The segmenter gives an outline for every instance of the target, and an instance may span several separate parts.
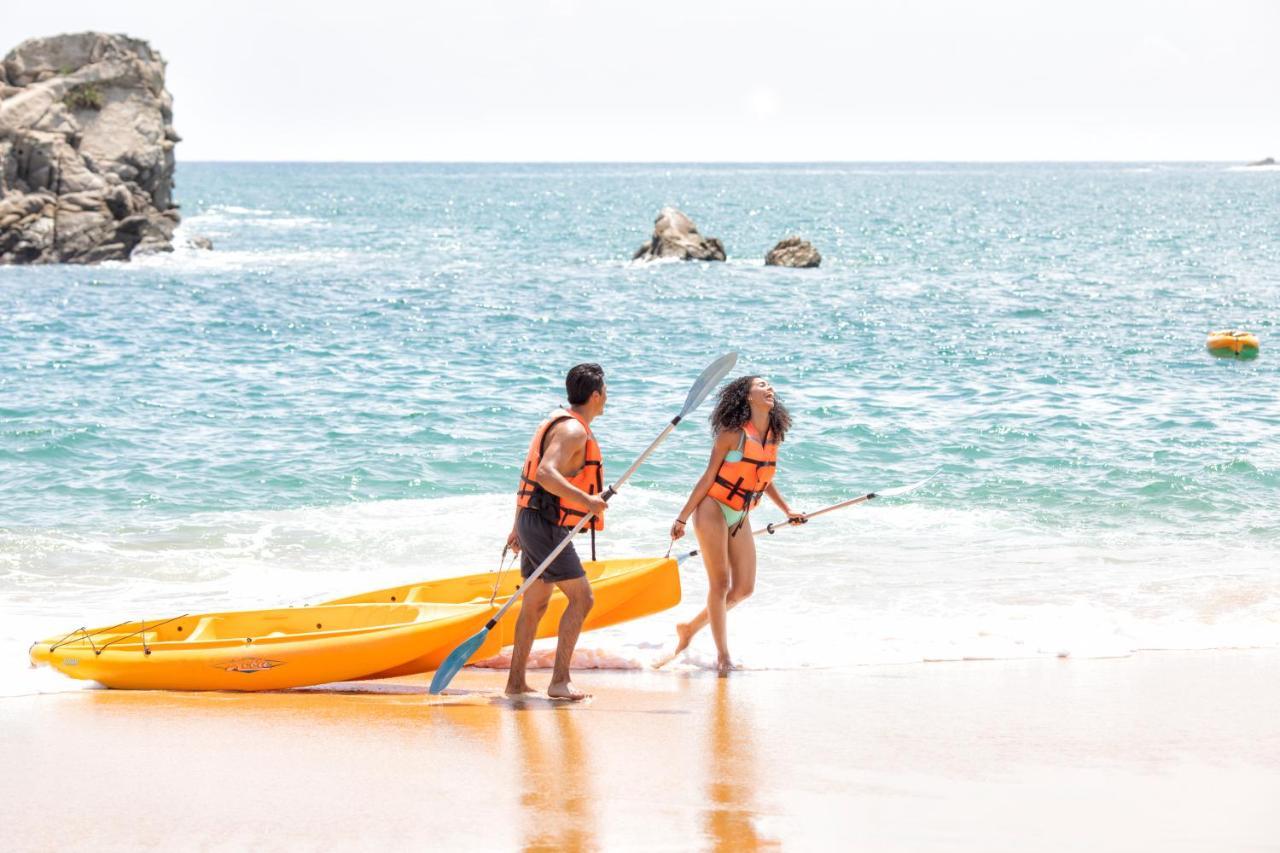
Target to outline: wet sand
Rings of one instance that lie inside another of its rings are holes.
[[[1280,842],[1280,652],[1241,652],[1151,653],[1115,660],[1033,660],[736,673],[725,680],[708,673],[582,672],[575,680],[596,697],[578,705],[537,698],[513,701],[499,695],[504,673],[465,670],[444,697],[428,697],[425,677],[269,694],[176,694],[95,690],[0,699],[0,819],[7,849],[557,849],[751,849],[756,848],[914,850],[1278,850]],[[531,683],[544,686],[549,673],[533,672]]]

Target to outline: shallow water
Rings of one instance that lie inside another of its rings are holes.
[[[806,509],[943,472],[917,496],[844,511],[762,543],[759,593],[732,616],[736,654],[756,667],[1053,654],[1123,654],[1148,649],[1280,644],[1280,384],[1271,347],[1280,311],[1280,175],[1213,165],[817,165],[763,166],[182,164],[177,177],[185,232],[209,235],[218,247],[92,268],[0,269],[0,594],[11,642],[118,614],[296,602],[416,578],[497,567],[518,465],[533,426],[560,398],[563,371],[578,360],[600,360],[610,376],[610,408],[596,426],[611,471],[617,475],[678,409],[690,381],[719,352],[739,350],[742,371],[767,374],[794,415],[778,482],[795,506]],[[603,554],[662,553],[670,520],[702,468],[709,443],[703,411],[681,428],[615,501]],[[727,245],[728,264],[630,264],[657,208],[670,202]],[[672,616],[604,631],[583,644],[622,662],[642,660],[668,635]],[[766,269],[760,260],[774,241],[793,231],[813,240],[825,257],[820,270]],[[1203,350],[1207,332],[1246,327],[1263,340],[1256,361],[1216,360]],[[706,588],[696,559],[687,565],[685,615]]]

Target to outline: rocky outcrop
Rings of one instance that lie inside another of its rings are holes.
[[[1262,166],[1274,166],[1278,164],[1275,158],[1269,157],[1250,163],[1246,165],[1253,167]]]
[[[173,200],[174,146],[179,139],[172,126],[172,98],[164,87],[165,62],[146,42],[121,35],[83,33],[28,40],[9,53],[0,67],[0,264],[65,262],[80,263],[127,259],[136,252],[169,251],[179,215]]]
[[[785,237],[767,253],[764,264],[769,265],[804,268],[818,267],[821,262],[821,256],[811,243],[796,236]]]
[[[672,207],[664,207],[658,214],[651,239],[639,248],[633,256],[633,260],[651,260],[659,258],[675,258],[685,260],[725,261],[726,257],[723,245],[719,239],[701,235],[691,219],[680,211]]]

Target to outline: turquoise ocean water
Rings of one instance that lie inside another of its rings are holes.
[[[1280,173],[1214,164],[978,165],[371,165],[181,164],[177,177],[185,233],[209,235],[217,247],[99,267],[0,268],[0,617],[13,644],[98,619],[303,601],[399,581],[495,568],[509,521],[511,490],[531,429],[561,397],[563,371],[579,360],[601,361],[610,379],[610,408],[596,426],[609,469],[618,474],[678,409],[690,381],[718,353],[739,350],[743,371],[769,376],[795,417],[778,480],[794,506],[805,509],[943,472],[915,498],[856,508],[762,542],[758,595],[734,615],[735,651],[748,665],[785,666],[1280,644]],[[616,500],[602,554],[664,553],[669,522],[706,461],[706,408],[679,430]],[[728,264],[630,263],[660,206],[674,203],[727,245]],[[678,611],[584,639],[601,661],[628,666],[658,647],[706,588],[698,562],[685,570],[686,602]],[[825,256],[820,270],[764,268],[764,251],[789,232],[810,238]],[[1205,334],[1220,327],[1247,327],[1262,339],[1262,357],[1247,363],[1208,356]]]

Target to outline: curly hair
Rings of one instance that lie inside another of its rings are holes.
[[[718,435],[726,431],[742,429],[751,420],[751,410],[748,398],[753,382],[760,377],[752,374],[732,380],[718,393],[716,405],[709,418],[712,426],[713,434]],[[768,432],[774,436],[776,441],[781,442],[791,426],[791,418],[788,411],[775,393],[774,408],[770,411]]]

